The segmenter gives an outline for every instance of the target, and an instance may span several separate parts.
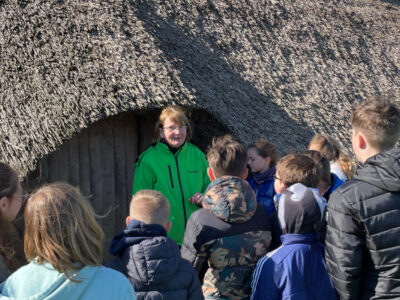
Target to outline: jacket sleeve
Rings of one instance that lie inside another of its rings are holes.
[[[123,299],[128,300],[136,300],[136,295],[132,286],[130,286],[127,291],[125,295],[125,298]]]
[[[209,241],[205,242],[202,235],[202,227],[196,220],[200,211],[196,211],[195,213],[191,215],[188,221],[186,228],[182,245],[181,250],[181,254],[183,258],[189,261],[197,272],[199,276],[200,281],[202,281],[205,269],[207,267],[208,251],[210,247],[214,242],[214,240]]]
[[[251,300],[262,300],[266,299],[273,300],[277,300],[282,298],[282,296],[279,296],[279,293],[274,281],[274,273],[272,269],[269,273],[268,269],[270,269],[263,264],[267,258],[265,257],[259,261],[253,273],[252,290]]]
[[[132,194],[134,194],[138,191],[144,189],[154,189],[154,185],[156,181],[156,176],[152,168],[149,164],[145,163],[147,162],[141,158],[135,165],[135,170],[134,174],[133,187]]]
[[[200,300],[204,299],[204,298],[200,282],[196,272],[194,270],[192,273],[192,281],[188,291],[188,300]],[[193,270],[192,266],[191,269]]]
[[[365,237],[365,233],[363,230],[363,226],[355,210],[349,201],[345,196],[342,189],[338,189],[332,194],[328,203],[327,214],[327,226],[325,254],[327,268],[328,272],[341,299],[359,299],[360,286],[362,283],[362,271],[363,253]]]

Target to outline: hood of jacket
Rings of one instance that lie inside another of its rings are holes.
[[[82,281],[78,284],[74,283],[67,279],[64,275],[53,268],[51,264],[45,262],[39,265],[34,260],[31,263],[21,268],[0,285],[0,299],[24,299],[35,300],[44,299],[48,300],[55,299],[79,299],[82,294],[84,293],[97,271],[100,267],[86,266],[74,273],[71,277],[74,279]],[[23,285],[23,289],[19,288]]]
[[[276,197],[276,201],[278,201],[278,217],[283,233],[311,234],[316,232],[316,227],[323,219],[326,206],[326,202],[325,198],[321,197],[317,189],[307,187],[299,183],[297,183],[292,185],[283,192],[280,197]]]
[[[163,226],[156,224],[146,224],[140,221],[132,219],[127,226],[127,228],[116,235],[113,239],[110,246],[110,253],[115,256],[120,255],[125,251],[125,249],[133,245],[139,244],[142,241],[149,238],[160,236],[166,237],[167,233]]]
[[[123,270],[126,275],[137,283],[144,285],[162,284],[168,282],[176,272],[181,260],[181,256],[180,251],[176,243],[168,237],[163,226],[156,224],[148,224],[135,220],[131,220],[126,229],[114,237],[110,249],[110,253],[114,255],[118,255],[119,265],[124,266]]]
[[[400,192],[400,148],[395,148],[378,154],[377,154],[369,158],[357,172],[354,177],[354,179],[357,179],[391,192]]]
[[[247,181],[238,177],[232,176],[223,176],[211,182],[206,191],[205,196],[205,201],[204,208],[223,221],[230,223],[242,223],[248,221],[255,213],[257,206],[256,196],[253,190]]]

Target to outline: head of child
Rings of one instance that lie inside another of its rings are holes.
[[[22,191],[17,173],[9,166],[4,163],[0,163],[0,253],[3,257],[7,266],[10,271],[15,271],[18,267],[18,263],[14,255],[12,244],[13,228],[11,223],[16,217],[22,205],[23,200],[22,197]]]
[[[141,190],[136,193],[132,198],[130,205],[130,214],[126,221],[127,226],[132,219],[142,222],[146,224],[158,224],[164,227],[167,233],[171,227],[171,223],[169,220],[170,206],[168,201],[163,194],[157,191],[151,190]]]
[[[183,145],[184,141],[189,141],[191,137],[191,127],[188,119],[186,115],[182,109],[178,106],[168,106],[163,109],[156,124],[154,132],[156,140],[161,140],[168,144],[169,146],[174,148],[178,148]]]
[[[305,155],[301,154],[289,154],[279,160],[276,166],[276,174],[274,183],[274,187],[277,194],[280,194],[286,190],[287,188],[296,183],[300,183],[307,187],[317,188],[319,183],[319,179],[317,171],[317,167],[314,161],[309,157]]]
[[[103,245],[102,246],[103,232],[96,220],[94,212],[88,200],[82,195],[78,189],[66,183],[59,182],[46,185],[40,188],[31,195],[27,202],[24,213],[25,223],[24,250],[27,258],[30,262],[35,259],[38,264],[45,262],[50,263],[54,269],[61,273],[64,273],[67,278],[74,280],[70,275],[71,271],[79,269],[86,265],[97,266],[101,265]]]
[[[320,153],[320,152],[313,150],[308,150],[301,153],[311,158],[315,162],[317,169],[317,174],[320,180],[319,179],[318,189],[320,194],[323,195],[327,190],[331,184],[330,164],[327,158],[323,157]]]
[[[278,155],[274,145],[270,141],[263,139],[261,139],[252,144],[247,147],[247,162],[250,169],[252,173],[263,173],[272,167],[275,166],[278,159]]]
[[[207,153],[207,159],[209,164],[208,173],[211,181],[212,181],[223,176],[234,176],[244,178],[246,178],[248,174],[247,163],[247,156],[246,151],[242,144],[237,141],[230,135],[227,135],[213,139],[212,144]]]
[[[22,189],[17,174],[11,167],[4,163],[0,163],[0,219],[2,222],[10,222],[14,220],[20,209],[22,205]]]
[[[302,154],[290,154],[279,160],[276,167],[277,169],[275,183],[275,187],[277,194],[281,194],[278,206],[278,218],[284,234],[291,233],[307,234],[316,232],[316,226],[322,219],[326,204],[322,201],[318,191],[309,188],[317,188],[319,181],[316,163],[309,157]]]
[[[326,134],[319,133],[319,134],[314,135],[309,144],[308,149],[309,150],[313,150],[318,151],[320,152],[322,156],[326,157],[329,161],[334,161],[338,159],[340,154],[340,150],[338,146],[339,146],[332,137]]]
[[[377,96],[369,99],[366,101],[354,106],[352,112],[350,119],[350,122],[352,126],[352,140],[353,150],[358,160],[363,163],[370,157],[376,154],[393,148],[399,139],[400,135],[400,111],[399,107],[388,99],[380,96]]]

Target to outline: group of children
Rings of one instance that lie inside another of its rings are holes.
[[[338,143],[328,135],[318,134],[311,140],[308,150],[300,154],[290,154],[280,159],[273,144],[266,140],[258,140],[246,148],[230,135],[214,138],[206,156],[209,166],[207,172],[211,181],[201,201],[201,208],[192,213],[187,223],[181,248],[167,236],[171,227],[169,201],[159,191],[147,190],[138,191],[131,200],[126,229],[114,237],[109,251],[116,257],[107,267],[100,267],[100,261],[102,232],[94,219],[94,214],[88,203],[77,190],[67,184],[57,183],[42,187],[29,198],[25,211],[25,252],[31,263],[19,269],[0,285],[0,295],[11,298],[42,295],[36,299],[55,299],[59,296],[72,298],[78,295],[101,299],[245,299],[328,299],[347,298],[345,288],[340,291],[340,276],[331,277],[335,267],[340,266],[340,258],[331,269],[325,262],[325,250],[333,256],[331,243],[333,234],[337,239],[342,235],[333,229],[332,209],[327,211],[332,193],[335,197],[334,205],[338,205],[337,195],[346,192],[351,186],[355,165],[341,150]],[[352,141],[356,156],[364,163],[369,157],[361,155],[368,148],[376,133],[357,123],[353,130]],[[399,138],[400,128],[391,128],[391,145],[390,149]],[[400,123],[399,109],[386,123],[390,125]],[[365,104],[381,110],[381,103],[374,101]],[[110,268],[119,271],[130,281],[129,288],[125,280]],[[394,189],[389,196],[397,199],[399,190]],[[398,213],[400,204],[394,204],[390,207]],[[366,253],[370,251],[360,245],[354,245]],[[386,290],[386,295],[399,295],[390,290]],[[327,227],[329,241],[324,248]],[[358,106],[352,116],[356,114],[364,106]],[[398,266],[396,259],[390,261]],[[382,114],[379,118],[390,118]],[[100,287],[95,291],[96,283]]]

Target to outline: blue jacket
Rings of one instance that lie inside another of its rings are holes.
[[[274,203],[274,194],[275,196],[274,183],[275,167],[272,167],[263,174],[257,174],[248,179],[249,183],[255,192],[256,194],[257,201],[263,205],[269,215],[276,211]]]
[[[335,173],[331,173],[331,177],[330,175],[331,180],[331,184],[327,191],[323,194],[323,197],[328,201],[331,194],[341,185],[345,182],[346,181],[344,181],[338,177]]]
[[[156,224],[146,224],[133,219],[131,220],[126,229],[115,236],[110,247],[110,253],[118,257],[108,265],[126,275],[135,289],[138,300],[163,299],[167,300],[179,299],[200,300],[204,299],[197,273],[189,262],[181,258],[180,250],[175,242],[169,238],[163,226]]]
[[[37,264],[34,260],[30,263],[22,267],[15,272],[4,282],[0,286],[0,299],[23,299],[36,300],[66,299],[71,300],[76,299],[87,300],[94,299],[98,300],[105,299],[136,300],[134,291],[128,280],[122,274],[118,272],[102,266],[86,266],[76,272],[72,273],[72,278],[81,281],[77,283],[73,282],[66,278],[64,274],[59,272],[53,268],[51,264],[47,263]]]
[[[269,253],[259,261],[253,274],[252,291],[251,299],[290,299],[303,300],[318,299],[329,300],[337,299],[336,293],[326,270],[324,258],[324,246],[318,242],[318,237],[316,233],[304,234],[297,234],[286,234],[281,237],[282,241],[282,246],[274,251]]]

